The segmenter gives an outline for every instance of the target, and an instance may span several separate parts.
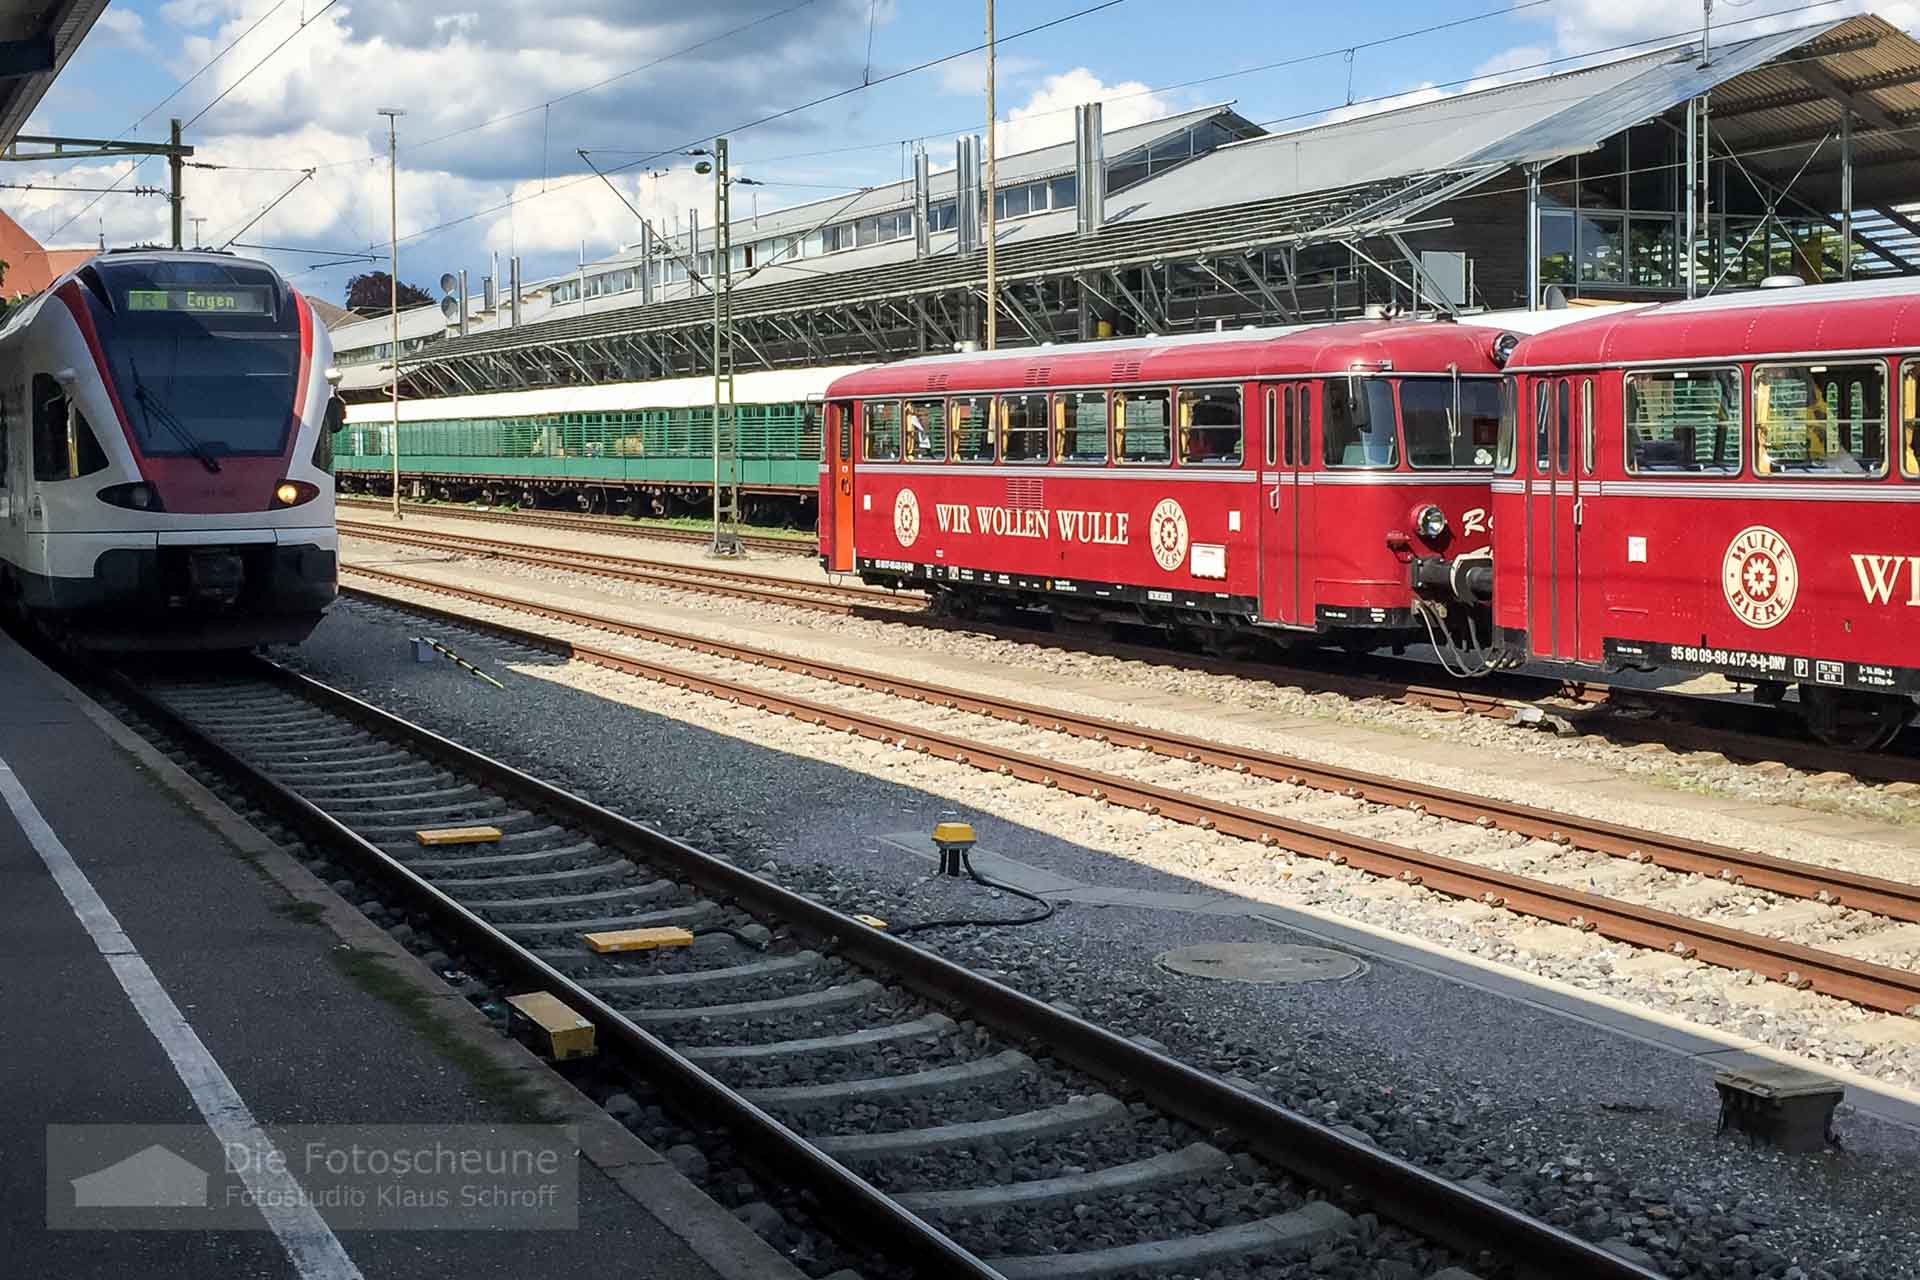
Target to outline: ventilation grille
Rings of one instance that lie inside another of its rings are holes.
[[[945,373],[930,374],[927,380],[926,389],[930,391],[944,391],[949,387],[950,375]]]
[[[1006,485],[1006,506],[1015,509],[1027,509],[1044,508],[1044,481],[1038,477],[1007,478]]]
[[[1136,359],[1115,360],[1111,370],[1111,378],[1116,381],[1137,379],[1140,375],[1141,367],[1140,361]]]
[[[1024,375],[1023,383],[1027,386],[1043,385],[1050,373],[1050,365],[1037,365],[1029,368]]]

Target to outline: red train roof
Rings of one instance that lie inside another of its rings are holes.
[[[992,353],[956,353],[878,366],[835,380],[827,394],[841,398],[1030,387],[1108,385],[1345,372],[1357,363],[1389,361],[1395,371],[1444,372],[1451,363],[1470,373],[1497,373],[1491,352],[1500,329],[1477,325],[1406,321],[1363,321],[1288,329],[1273,329],[1069,344]]]
[[[1794,287],[1738,293],[1654,306],[1575,323],[1524,339],[1508,361],[1509,370],[1684,360],[1744,359],[1789,353],[1830,353],[1920,346],[1920,283],[1905,279]]]

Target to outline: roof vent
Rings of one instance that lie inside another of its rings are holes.
[[[1799,276],[1788,274],[1777,274],[1765,277],[1760,283],[1759,288],[1764,289],[1779,289],[1799,287],[1805,283]]]
[[[1115,361],[1111,369],[1111,378],[1115,381],[1137,379],[1140,373],[1141,365],[1138,358]]]
[[[1023,384],[1027,386],[1043,385],[1050,372],[1050,365],[1042,364],[1043,365],[1030,366],[1026,371],[1023,378]]]

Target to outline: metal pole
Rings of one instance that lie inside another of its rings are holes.
[[[985,350],[996,350],[997,341],[996,216],[996,162],[997,144],[995,82],[996,76],[995,59],[996,53],[994,28],[995,0],[986,0],[986,105],[987,125],[984,212],[986,259],[985,295],[986,299]]]
[[[1841,169],[1842,281],[1852,280],[1853,241],[1854,163],[1852,139],[1852,113],[1850,104],[1843,104],[1841,124]]]
[[[1685,188],[1686,194],[1685,243],[1687,255],[1685,265],[1685,296],[1689,299],[1697,297],[1700,231],[1698,202],[1695,197],[1698,186],[1698,134],[1699,98],[1689,98],[1686,108]]]
[[[181,149],[183,126],[180,119],[174,117],[170,122],[170,142],[169,163],[171,179],[171,229],[172,247],[176,250],[183,249],[183,181],[184,155]]]
[[[1527,212],[1526,230],[1527,240],[1527,263],[1526,270],[1527,292],[1527,311],[1533,311],[1539,308],[1541,289],[1540,175],[1541,167],[1537,162],[1527,167],[1527,186],[1526,190]]]
[[[736,445],[733,433],[734,393],[731,343],[730,182],[727,139],[717,137],[712,150],[715,174],[714,245],[709,280],[714,299],[712,350],[713,378],[713,532],[709,555],[736,558],[743,550],[737,527],[739,516]],[[690,255],[697,265],[697,241],[690,242]]]
[[[395,522],[403,519],[401,510],[399,385],[401,352],[398,299],[397,214],[397,117],[406,113],[400,109],[384,108],[377,111],[389,121],[390,231],[390,296],[392,377],[391,392],[392,508],[391,513]]]

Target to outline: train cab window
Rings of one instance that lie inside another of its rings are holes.
[[[1241,388],[1235,387],[1184,388],[1178,395],[1183,461],[1192,464],[1238,465],[1243,461],[1244,435]]]
[[[1326,384],[1322,426],[1322,446],[1324,461],[1329,468],[1393,469],[1398,463],[1398,447],[1393,386],[1382,378],[1334,378]]]
[[[1585,475],[1594,474],[1596,451],[1594,406],[1594,384],[1592,378],[1586,378],[1582,380],[1581,397],[1581,448],[1582,468]]]
[[[906,401],[905,412],[905,443],[910,457],[917,461],[946,461],[948,447],[945,401],[937,400]]]
[[[957,398],[949,401],[949,419],[951,430],[953,459],[958,462],[993,463],[997,456],[997,434],[993,425],[993,399],[987,395],[967,398]]]
[[[1000,396],[999,403],[1002,425],[1002,459],[1009,463],[1045,463],[1048,457],[1049,411],[1048,396],[1041,394]]]
[[[1572,412],[1570,400],[1570,380],[1563,378],[1558,381],[1557,412],[1556,418],[1558,439],[1555,470],[1562,475],[1568,474],[1570,465]]]
[[[107,461],[87,419],[70,401],[59,383],[48,374],[36,374],[32,381],[33,413],[32,447],[35,480],[56,481],[74,478],[106,469]]]
[[[1548,379],[1537,384],[1534,402],[1535,470],[1543,474],[1550,471],[1553,397],[1552,399],[1552,381]]]
[[[1879,360],[1814,364],[1758,366],[1753,373],[1754,469],[1757,474],[1786,478],[1819,476],[1865,478],[1885,475],[1887,467],[1887,429],[1885,367]]]
[[[1166,390],[1117,391],[1114,395],[1114,416],[1118,445],[1118,457],[1122,463],[1165,464],[1171,460],[1171,394]]]
[[[1512,376],[1502,380],[1500,393],[1499,420],[1494,469],[1497,474],[1510,475],[1515,472],[1518,439],[1517,382]]]
[[[1109,450],[1107,393],[1102,391],[1063,393],[1056,396],[1054,403],[1058,435],[1057,456],[1061,462],[1102,463],[1107,461]]]
[[[868,461],[896,461],[900,458],[901,442],[901,407],[899,401],[869,401],[864,404],[864,428],[862,458]]]
[[[1901,441],[1902,473],[1909,478],[1920,478],[1920,361],[1906,360],[1901,365]],[[0,433],[4,433],[4,420],[0,420]],[[4,458],[4,450],[0,448],[0,458]]]
[[[1500,426],[1500,384],[1488,378],[1467,379],[1409,379],[1401,382],[1399,389],[1401,419],[1409,465],[1418,468],[1487,468],[1493,465]]]
[[[1735,369],[1695,369],[1634,371],[1624,374],[1627,471],[1634,473],[1737,473],[1741,467],[1742,415],[1740,375]]]

